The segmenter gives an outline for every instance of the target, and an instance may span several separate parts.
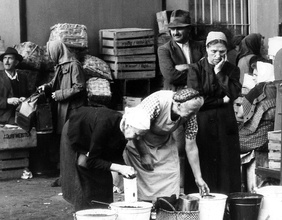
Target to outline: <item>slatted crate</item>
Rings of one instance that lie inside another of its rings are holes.
[[[120,29],[111,29],[99,30],[100,54],[102,54],[102,58],[108,63],[112,71],[114,79],[131,79],[154,78],[155,76],[156,63],[155,46],[154,32],[152,29],[136,28],[124,28]]]
[[[29,165],[29,151],[26,149],[14,149],[12,150],[6,150],[0,151],[0,180],[7,179],[9,179],[20,178],[23,172],[24,168],[27,168]]]
[[[269,164],[269,168],[274,169],[280,169],[281,165],[281,130],[278,130],[274,131],[268,132],[268,141],[269,139],[268,148],[269,152],[268,154]]]

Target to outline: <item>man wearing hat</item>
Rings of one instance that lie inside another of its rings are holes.
[[[9,46],[4,53],[0,55],[0,61],[3,62],[4,70],[0,70],[0,124],[15,124],[15,112],[16,108],[25,98],[29,96],[28,87],[28,81],[26,75],[17,72],[16,67],[24,58],[19,54],[18,54],[17,50]]]
[[[171,40],[166,43],[158,48],[158,56],[160,69],[162,74],[164,78],[164,89],[173,90],[177,90],[184,87],[187,82],[187,76],[188,64],[197,62],[199,60],[204,56],[205,52],[205,46],[204,41],[195,41],[190,38],[191,27],[192,27],[190,15],[188,11],[178,9],[172,12],[168,26],[171,37]]]

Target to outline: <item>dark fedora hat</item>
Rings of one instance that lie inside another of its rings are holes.
[[[0,62],[1,60],[3,63],[3,59],[5,55],[15,55],[16,59],[20,62],[24,59],[23,58],[18,52],[15,48],[9,47],[8,47],[4,53],[0,55]]]
[[[171,15],[170,19],[170,23],[168,24],[168,28],[172,28],[181,27],[191,26],[191,19],[190,14],[189,12],[184,10],[178,9],[179,10],[174,10]]]

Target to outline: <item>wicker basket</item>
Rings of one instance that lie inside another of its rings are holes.
[[[157,214],[156,220],[199,220],[199,211],[169,211],[161,209],[159,209],[159,212]]]
[[[172,211],[164,210],[163,208],[159,208],[157,211],[157,213],[156,220],[199,220],[199,211],[176,211],[175,209],[169,202],[162,198],[157,199],[164,205],[167,205],[164,207],[169,207]]]

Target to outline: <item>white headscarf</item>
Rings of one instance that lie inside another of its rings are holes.
[[[125,112],[123,116],[123,120],[125,121],[125,124],[127,124],[135,128],[142,130],[149,130],[150,128],[150,115],[143,109],[139,107],[135,107],[129,108],[130,107],[125,107]]]

